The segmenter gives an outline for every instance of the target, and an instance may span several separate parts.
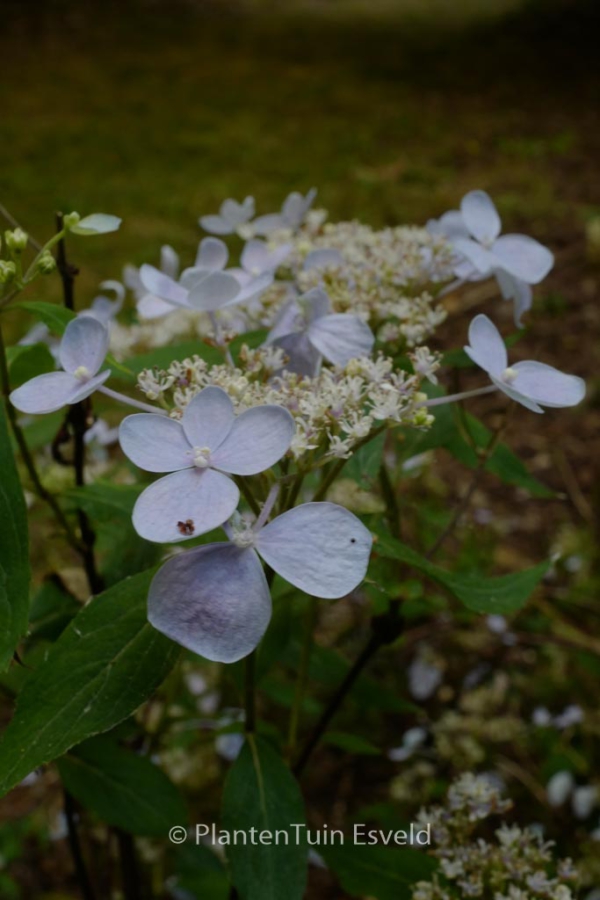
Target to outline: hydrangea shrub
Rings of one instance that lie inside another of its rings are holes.
[[[329,222],[312,192],[290,194],[278,213],[256,216],[254,199],[224,200],[218,212],[199,218],[205,234],[187,268],[171,246],[162,247],[159,265],[127,266],[121,281],[108,280],[87,308],[74,307],[72,270],[66,259],[80,238],[116,231],[121,220],[105,214],[61,216],[57,233],[28,260],[30,239],[20,227],[5,233],[0,264],[1,318],[21,309],[38,320],[14,347],[0,346],[5,415],[0,423],[0,452],[3,460],[0,659],[5,669],[36,641],[37,609],[31,608],[26,505],[46,506],[52,518],[51,540],[67,547],[87,578],[87,603],[47,601],[56,625],[43,633],[50,646],[23,685],[0,749],[2,790],[8,791],[39,767],[56,759],[67,793],[113,827],[137,834],[166,834],[186,809],[175,787],[152,760],[153,731],[138,710],[153,698],[184,652],[233,667],[243,703],[221,716],[220,755],[232,762],[223,793],[223,821],[228,828],[277,827],[306,820],[298,780],[320,741],[331,737],[329,722],[363,667],[379,648],[401,639],[404,621],[396,584],[405,569],[436,583],[470,611],[497,617],[522,607],[543,576],[548,563],[497,577],[448,570],[431,560],[449,533],[444,531],[426,555],[403,541],[398,517],[398,488],[411,467],[401,447],[426,434],[444,446],[444,417],[451,405],[493,393],[506,409],[516,402],[532,413],[579,404],[585,395],[585,382],[538,359],[509,363],[505,340],[495,322],[501,299],[512,303],[517,328],[531,312],[533,289],[553,267],[552,253],[530,236],[502,233],[498,211],[485,191],[471,191],[456,209],[421,227],[372,228],[358,222]],[[491,842],[471,842],[471,826],[490,812],[506,810],[490,784],[466,776],[449,794],[450,812],[431,811],[437,837],[432,852],[410,848],[396,852],[414,875],[406,890],[416,900],[462,896],[570,898],[568,864],[551,874],[548,845],[518,828],[501,828]],[[373,606],[371,640],[310,733],[303,722],[315,620],[320,607],[350,595],[365,596]],[[232,895],[249,900],[303,897],[309,848],[300,842],[282,847],[232,847],[226,852]],[[257,715],[257,683],[277,657],[279,612],[301,600],[306,620],[287,737]],[[481,369],[480,385],[460,393],[446,391],[449,366],[441,352],[429,346],[448,314],[445,298],[476,281],[497,281],[499,299],[474,316],[466,335],[457,335],[462,365]],[[536,489],[536,483],[505,446],[499,429],[479,451],[475,467],[479,472],[503,450],[496,474]],[[29,286],[57,269],[63,284],[64,306],[28,300]],[[385,887],[363,883],[334,852],[324,858],[347,888],[386,899]],[[108,800],[99,785],[119,772],[129,773],[134,797],[130,810]],[[425,698],[438,682],[424,661],[412,696]],[[156,791],[156,811],[145,829],[138,807],[145,791]],[[397,760],[408,759],[424,736],[413,728],[397,751]],[[97,541],[108,512],[118,515],[119,526]],[[62,478],[46,484],[48,459],[61,466]],[[125,739],[117,727],[125,721],[135,730]],[[82,777],[75,762],[87,763],[93,775]],[[35,564],[40,536],[31,531]]]

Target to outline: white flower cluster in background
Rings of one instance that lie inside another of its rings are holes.
[[[445,804],[420,811],[416,820],[422,828],[431,825],[433,854],[440,862],[440,874],[434,875],[431,881],[420,881],[412,888],[412,900],[449,900],[458,896],[488,898],[496,900],[537,900],[544,897],[553,900],[572,900],[576,895],[578,874],[569,859],[555,860],[552,853],[553,842],[545,841],[537,829],[525,829],[504,823],[494,831],[493,839],[478,837],[477,828],[480,823],[495,815],[504,815],[511,807],[511,802],[503,799],[497,786],[489,778],[468,773],[459,777],[450,787]]]
[[[325,211],[311,211],[303,224],[285,225],[280,216],[262,218],[278,225],[270,230],[257,219],[257,230],[252,230],[252,224],[244,221],[241,232],[249,238],[240,255],[240,266],[225,268],[230,257],[226,243],[215,237],[201,240],[194,265],[180,272],[180,258],[170,246],[162,247],[160,268],[127,266],[124,279],[136,297],[141,322],[131,327],[116,326],[111,337],[111,348],[119,359],[132,350],[168,345],[174,337],[212,335],[212,326],[206,305],[196,303],[193,285],[200,279],[214,291],[215,285],[227,289],[236,279],[240,290],[218,307],[223,331],[235,334],[275,325],[279,315],[292,298],[315,288],[325,288],[332,313],[352,313],[370,326],[378,340],[401,347],[413,347],[427,339],[447,315],[436,296],[442,286],[453,280],[455,251],[446,236],[432,235],[425,228],[400,227],[377,230],[358,222],[328,223]],[[250,210],[246,202],[238,205],[241,216]],[[236,227],[216,232],[224,235],[238,231]],[[209,216],[200,221],[207,225],[216,217]]]
[[[426,340],[446,317],[445,309],[434,299],[440,287],[451,280],[453,275],[453,254],[451,245],[445,238],[431,235],[424,228],[400,227],[376,230],[367,225],[354,221],[337,223],[325,223],[316,233],[309,228],[301,230],[291,242],[293,250],[286,261],[302,291],[323,284],[336,311],[354,313],[370,324],[379,340],[411,347]],[[271,242],[290,241],[289,233],[281,230],[270,237]]]

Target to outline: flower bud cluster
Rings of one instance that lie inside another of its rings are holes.
[[[52,254],[49,250],[45,250],[40,256],[37,262],[37,269],[39,273],[45,275],[52,274],[56,268],[56,261]]]
[[[80,214],[74,211],[64,215],[63,220],[64,229],[68,230],[74,227],[80,222],[81,218]]]
[[[14,262],[5,260],[0,260],[0,285],[9,285],[14,279],[16,275],[16,267]]]
[[[28,241],[28,236],[22,228],[18,227],[11,231],[9,230],[5,232],[4,236],[7,249],[13,254],[20,254],[26,249]]]

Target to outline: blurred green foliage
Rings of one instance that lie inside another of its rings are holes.
[[[570,4],[568,13],[555,4],[473,3],[447,4],[438,2],[385,4],[357,17],[355,3],[292,4],[186,3],[48,3],[6,16],[0,47],[6,74],[0,85],[0,199],[35,235],[46,236],[54,230],[52,210],[109,211],[124,217],[120,233],[78,248],[81,293],[89,294],[103,278],[118,277],[124,262],[152,260],[165,241],[192,254],[199,235],[197,216],[215,210],[223,197],[255,194],[259,211],[276,209],[289,189],[319,186],[319,200],[337,219],[357,216],[376,225],[423,220],[452,206],[471,187],[490,189],[511,226],[526,222],[542,241],[558,226],[573,226],[593,201],[593,96],[598,83],[589,64],[596,49],[589,30],[594,4]]]

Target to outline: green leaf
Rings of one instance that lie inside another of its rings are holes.
[[[479,456],[471,444],[466,440],[464,432],[459,426],[458,412],[451,403],[433,408],[435,419],[430,429],[422,434],[412,433],[406,436],[404,444],[404,454],[405,458],[430,450],[443,448],[464,465],[470,468],[476,468],[480,463]],[[533,496],[543,498],[555,497],[555,493],[530,474],[522,461],[510,449],[506,444],[500,443],[487,462],[485,469],[494,474],[504,483],[523,488]],[[473,443],[478,449],[483,450],[489,443],[492,435],[485,425],[472,415],[464,413],[464,423]],[[442,392],[438,390],[430,390],[431,396],[442,396]]]
[[[0,745],[0,795],[4,794],[35,768],[54,759],[90,736],[108,730],[135,711],[159,686],[174,664],[180,648],[152,628],[146,617],[146,598],[154,569],[126,579],[93,599],[73,620],[50,650],[47,657],[27,681],[17,701],[17,709]]]
[[[197,340],[156,348],[146,353],[128,357],[125,366],[118,364],[118,370],[114,372],[114,377],[135,382],[139,374],[145,369],[151,369],[155,367],[159,369],[167,369],[174,360],[181,361],[196,355],[203,359],[210,365],[222,364],[224,360],[223,353],[216,348],[212,347],[197,339]]]
[[[258,683],[278,660],[285,658],[290,643],[294,634],[298,633],[300,613],[305,610],[304,597],[294,590],[291,594],[288,590],[282,595],[277,596],[278,589],[290,587],[284,584],[283,579],[278,579],[273,594],[273,612],[270,624],[265,636],[259,645],[256,666],[256,676]]]
[[[135,502],[146,485],[121,485],[99,480],[94,483],[67,490],[62,495],[65,500],[72,501],[75,506],[82,509],[94,520],[103,522],[112,520],[116,517],[131,517]]]
[[[66,590],[58,577],[50,575],[43,583],[32,599],[29,620],[30,639],[55,641],[74,616],[81,610],[81,604],[70,594]]]
[[[62,336],[69,322],[75,317],[75,313],[68,309],[62,306],[41,301],[28,301],[19,303],[19,308],[31,313],[44,323],[54,334]]]
[[[379,844],[357,844],[346,839],[345,844],[335,843],[318,848],[327,863],[339,878],[342,888],[353,897],[368,897],[380,900],[409,900],[412,896],[412,889],[418,880],[429,880],[437,867],[437,862],[423,852],[409,847],[386,847]]]
[[[230,344],[230,351],[234,360],[238,359],[240,350],[244,344],[251,349],[256,349],[264,343],[269,333],[269,329],[258,329],[238,335]]]
[[[295,699],[295,685],[283,682],[279,677],[263,677],[260,683],[261,692],[273,702],[286,708],[291,708]],[[322,705],[311,696],[304,696],[302,704],[302,711],[309,715],[316,715],[321,711]]]
[[[274,836],[276,831],[286,831],[290,839],[287,845],[281,840],[276,846],[274,839],[272,845],[237,842],[227,848],[234,883],[242,900],[302,900],[306,883],[307,849],[302,840],[298,842],[290,825],[305,823],[302,797],[297,783],[280,757],[270,745],[260,738],[248,736],[240,754],[228,775],[223,793],[223,828],[228,831],[257,829],[257,833],[267,831]]]
[[[0,671],[4,671],[9,665],[18,642],[27,630],[29,607],[29,588],[30,576],[28,534],[26,507],[13,453],[4,407],[0,404],[0,612]]]
[[[175,876],[177,887],[182,891],[188,892],[191,898],[206,898],[212,900],[227,900],[230,896],[230,883],[223,865],[213,850],[202,844],[188,842],[180,845],[173,845],[170,849],[174,864]]]
[[[363,755],[380,756],[381,752],[377,747],[362,737],[344,732],[335,731],[331,731],[326,733],[323,739],[324,743],[337,747],[351,754]]]
[[[356,681],[348,696],[361,707],[370,710],[378,710],[402,713],[418,711],[415,704],[400,697],[397,692],[378,681],[362,674]],[[334,688],[346,677],[350,668],[348,661],[336,651],[315,644],[312,651],[309,667],[309,675],[310,679]],[[298,665],[300,655],[300,645],[290,647],[289,658]]]
[[[501,614],[515,612],[523,607],[534,589],[549,569],[549,562],[545,561],[533,567],[517,573],[491,578],[472,573],[465,574],[450,572],[430,562],[407,546],[387,535],[380,535],[375,545],[375,552],[381,556],[403,562],[423,573],[446,588],[470,610],[486,614]]]
[[[159,545],[143,540],[134,530],[131,519],[134,504],[145,485],[116,485],[101,480],[91,484],[68,490],[62,495],[66,502],[76,508],[83,509],[95,523],[97,540],[96,547],[101,564],[101,571],[107,586],[117,583],[127,576],[151,567],[158,561],[161,551]],[[114,534],[118,530],[119,540],[115,541]]]
[[[111,371],[112,376],[115,378],[121,376],[123,380],[135,382],[136,378],[135,373],[125,364],[116,359],[112,353],[107,353],[106,358],[106,365]]]
[[[54,413],[32,417],[30,423],[23,425],[23,431],[27,440],[27,444],[31,450],[35,450],[50,444],[56,435],[64,420],[65,416],[64,410],[60,410]]]
[[[107,736],[100,736],[87,741],[59,760],[58,765],[59,771],[66,788],[85,808],[90,810],[106,823],[134,834],[165,838],[173,825],[187,826],[187,811],[182,796],[166,775],[148,759],[120,746]]]
[[[443,353],[441,362],[443,366],[447,367],[462,368],[474,368],[476,365],[466,353],[463,349],[458,348],[454,348]]]
[[[344,476],[352,479],[365,488],[370,488],[377,477],[382,464],[383,454],[386,434],[383,432],[360,448],[349,460],[344,469]]]
[[[502,482],[524,488],[533,496],[544,498],[555,496],[555,492],[549,489],[529,473],[522,460],[514,454],[506,444],[500,443],[491,456],[486,465],[486,470],[496,475]],[[450,438],[446,444],[446,449],[458,459],[473,469],[479,462],[477,455],[456,428],[455,435]],[[489,444],[492,434],[477,418],[467,414],[465,418],[466,426],[471,437],[477,447],[482,450]]]
[[[11,385],[14,388],[39,375],[55,370],[55,362],[46,344],[38,343],[31,345],[19,345],[8,348],[7,353]]]

